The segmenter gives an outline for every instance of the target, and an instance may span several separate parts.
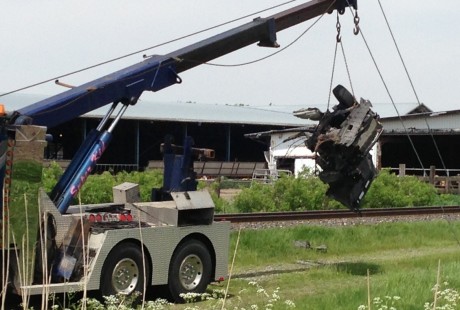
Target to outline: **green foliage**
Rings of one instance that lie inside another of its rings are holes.
[[[367,300],[367,271],[370,275],[371,301],[376,296],[382,296],[386,298],[381,304],[391,306],[392,300],[396,309],[423,309],[424,302],[434,296],[429,292],[436,277],[439,259],[442,263],[441,277],[450,283],[449,287],[458,289],[460,285],[459,277],[458,244],[453,232],[458,234],[460,227],[459,222],[435,221],[402,223],[382,223],[374,225],[361,225],[321,226],[313,224],[292,227],[250,230],[242,230],[239,236],[238,249],[235,268],[237,274],[260,274],[261,285],[268,289],[282,287],[288,298],[294,301],[300,309],[354,309]],[[295,247],[296,240],[308,240],[312,248]],[[238,232],[233,232],[231,254],[235,246]],[[323,244],[327,246],[327,252],[314,249]],[[396,301],[394,296],[401,296],[402,300]],[[292,266],[292,271],[285,270],[288,266]],[[393,296],[391,301],[384,296]],[[376,304],[371,309],[379,309]]]
[[[139,184],[139,188],[142,201],[150,201],[151,189],[161,187],[162,183],[162,174],[155,170],[151,171],[141,172],[121,172],[115,175],[113,175],[106,171],[101,174],[90,175],[81,190],[80,198],[84,204],[109,202],[113,200],[112,193],[112,187],[125,182],[129,182]]]
[[[250,188],[243,189],[241,193],[236,197],[233,203],[236,209],[242,212],[253,212],[272,211],[276,210],[276,204],[274,198],[274,188],[270,185],[261,184],[256,182],[253,182]]]
[[[284,176],[280,178],[273,184],[252,183],[251,187],[243,190],[241,194],[234,201],[234,207],[242,212],[287,211],[304,210],[335,209],[343,207],[339,202],[326,198],[327,185],[323,183],[316,177],[306,170],[296,178],[292,176]],[[437,195],[436,189],[431,185],[420,180],[413,176],[400,177],[386,170],[382,170],[372,184],[363,201],[362,208],[369,208],[405,207],[412,206],[426,206],[436,204],[443,205],[460,203],[460,197],[455,195]]]
[[[57,182],[62,174],[63,174],[63,169],[55,162],[51,162],[50,166],[47,168],[43,169],[42,181],[44,189],[48,192],[50,192]]]
[[[273,184],[264,184],[253,182],[250,188],[245,188],[235,199],[233,204],[236,209],[242,212],[287,211],[329,209],[334,209],[342,207],[339,203],[328,199],[325,194],[328,187],[306,169],[297,177],[285,175],[281,177]]]
[[[139,184],[140,188],[141,201],[150,201],[151,192],[152,188],[158,188],[162,186],[163,180],[163,175],[161,171],[157,170],[148,170],[143,172],[137,172],[137,171],[129,173],[123,172],[118,173],[115,177],[115,183],[120,184],[124,182],[129,182]]]
[[[220,193],[222,189],[236,189],[249,188],[250,182],[246,181],[230,180],[225,178],[221,178],[216,180],[199,180],[198,185],[198,190],[207,189],[210,194],[215,206],[215,211],[222,213],[231,213],[238,212],[233,203],[227,199],[221,198]]]
[[[140,303],[139,296],[135,294],[127,296],[121,294],[113,296],[104,296],[103,301],[93,298],[85,298],[78,300],[74,300],[71,293],[67,294],[67,302],[63,303],[53,295],[51,309],[56,310],[139,310],[156,310],[179,309],[192,310],[209,309],[231,309],[235,310],[256,309],[291,309],[296,308],[296,304],[292,300],[283,298],[280,288],[266,289],[262,285],[255,281],[250,281],[245,283],[237,295],[227,298],[225,290],[221,289],[214,290],[202,294],[194,293],[180,294],[185,301],[186,305],[176,305],[171,303],[164,299],[157,299],[153,301],[147,301]]]
[[[372,303],[373,307],[374,305],[376,309],[384,309],[397,310],[396,306],[401,299],[401,297],[399,296],[384,296],[383,298],[381,297],[377,297],[373,298]],[[369,307],[364,305],[360,305],[357,310],[369,310]]]
[[[277,210],[288,211],[304,210],[306,209],[313,210],[322,209],[327,186],[314,176],[306,176],[305,178],[283,177],[278,180],[274,185],[274,193],[277,206]]]
[[[382,170],[372,184],[367,194],[364,199],[362,207],[367,208],[385,208],[396,207],[419,206],[425,206],[432,205],[436,200],[437,193],[435,188],[429,184],[419,180],[413,176],[400,177],[391,173],[387,170]]]
[[[257,266],[275,264],[281,261],[294,262],[300,259],[305,259],[314,261],[318,259],[329,259],[354,256],[359,260],[362,255],[374,253],[378,258],[386,252],[390,253],[388,259],[397,253],[404,253],[405,249],[446,248],[450,246],[458,246],[451,230],[459,233],[460,223],[449,224],[443,221],[438,222],[394,223],[386,223],[378,225],[364,225],[332,227],[315,225],[316,224],[302,225],[280,229],[279,227],[264,229],[241,231],[238,247],[238,259],[240,268],[251,269]],[[348,264],[346,269],[366,276],[366,270],[380,269],[372,267],[375,262],[363,260],[359,265],[357,262]],[[296,241],[307,241],[312,245],[310,249],[294,246]],[[325,244],[327,252],[316,251],[315,248]],[[237,246],[233,237],[231,248]],[[403,255],[410,256],[410,252]],[[279,257],[282,252],[282,259]],[[362,268],[358,268],[361,264]]]
[[[43,167],[41,163],[38,163],[34,161],[29,161],[22,160],[15,162],[13,170],[14,175],[13,176],[15,180],[21,180],[26,181],[32,183],[40,183],[41,181]]]
[[[40,184],[17,179],[13,180],[10,194],[9,213],[9,224],[10,230],[16,240],[16,242],[21,243],[23,238],[27,239],[26,233],[28,227],[28,239],[26,241],[31,249],[36,239],[36,235],[38,223],[38,193]]]
[[[460,205],[460,195],[450,194],[439,194],[441,195],[437,195],[435,201],[434,200],[434,205],[440,205],[444,206],[453,205]]]
[[[133,294],[127,296],[122,294],[107,296],[103,296],[103,301],[93,298],[86,298],[76,299],[77,295],[73,293],[68,293],[64,296],[57,296],[52,294],[50,299],[52,303],[51,310],[129,310],[138,310],[142,309],[147,310],[153,310],[170,309],[174,305],[163,299],[159,299],[152,301],[147,301],[142,305],[140,302],[140,294],[133,293]]]
[[[150,170],[143,172],[121,172],[115,175],[113,175],[108,171],[98,174],[89,175],[78,196],[83,204],[93,204],[109,202],[113,200],[112,193],[112,187],[125,182],[129,182],[139,184],[140,193],[142,201],[149,201],[152,188],[157,188],[162,186],[163,179],[162,172],[155,170]],[[44,169],[42,178],[44,188],[49,193],[58,181],[63,172],[63,171],[56,163],[52,163],[49,168]]]
[[[219,182],[207,182],[201,181],[197,184],[200,189],[208,188],[216,207],[216,212],[229,212],[225,210],[235,210],[243,212],[285,211],[304,210],[335,209],[344,207],[339,203],[326,197],[327,185],[323,183],[309,171],[305,170],[296,178],[292,176],[282,176],[274,184],[263,184],[254,182],[248,187],[241,183],[236,183],[222,178]],[[456,195],[437,195],[436,190],[433,186],[417,179],[412,176],[400,177],[386,170],[382,170],[372,184],[363,201],[362,208],[397,207],[439,205],[453,205],[460,204],[460,197]],[[79,196],[83,204],[96,203],[102,203],[112,201],[112,187],[123,182],[138,183],[140,187],[141,201],[150,201],[151,189],[161,187],[162,183],[162,172],[157,170],[143,172],[123,172],[113,175],[107,172],[97,175],[90,175],[82,189]],[[43,171],[43,185],[48,192],[53,188],[63,171],[57,164],[53,164]],[[231,203],[218,197],[217,193],[220,188],[228,188],[237,186],[243,190]]]
[[[101,174],[97,175],[89,175],[85,183],[78,194],[78,198],[82,204],[105,203],[113,201],[112,188],[116,185],[116,176],[111,175],[109,172],[106,171]],[[124,182],[120,182],[119,184]]]
[[[231,209],[230,203],[227,201],[218,196],[218,194],[214,191],[209,191],[210,194],[215,206],[215,212],[222,212],[220,213],[230,212],[227,210]]]
[[[434,302],[426,302],[424,305],[424,309],[426,310],[437,309],[435,310],[452,309],[458,309],[458,304],[460,301],[460,294],[458,290],[448,287],[449,283],[445,281],[444,283],[435,285],[432,290],[434,293]]]
[[[28,244],[28,248],[32,248],[36,235],[37,230],[38,206],[38,192],[41,185],[41,178],[43,169],[42,164],[32,161],[17,161],[13,167],[12,180],[9,193],[9,202],[8,206],[9,210],[8,214],[9,226],[12,236],[14,235],[15,241],[19,243],[25,242]],[[28,235],[25,234],[28,227]]]

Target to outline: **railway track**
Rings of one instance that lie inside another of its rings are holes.
[[[321,210],[278,212],[248,213],[216,214],[214,219],[217,221],[229,221],[233,223],[269,222],[282,221],[316,220],[325,219],[355,218],[366,217],[391,217],[415,215],[421,216],[422,215],[460,213],[460,206],[437,206],[433,207],[417,207],[395,208],[361,209],[360,212],[356,212],[345,209],[333,210]]]

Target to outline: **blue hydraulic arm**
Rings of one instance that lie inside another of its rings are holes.
[[[178,74],[189,69],[257,42],[260,46],[277,47],[276,38],[277,32],[298,24],[325,13],[337,10],[341,13],[350,5],[356,9],[356,0],[314,0],[265,18],[257,18],[248,23],[165,55],[152,56],[141,62],[33,104],[19,110],[0,119],[0,152],[0,158],[4,157],[5,151],[1,146],[6,144],[6,131],[14,131],[15,125],[30,124],[52,127],[111,103],[114,105],[96,130],[90,134],[88,139],[80,148],[69,167],[51,193],[51,198],[61,213],[66,213],[71,200],[76,194],[99,159],[110,141],[114,127],[129,105],[134,105],[144,91],[158,91],[166,87],[183,82]],[[121,103],[122,108],[119,113],[108,129],[106,129],[109,117],[114,111],[116,105]],[[4,164],[0,164],[0,174],[3,170]],[[3,185],[3,172],[0,176],[0,181]]]
[[[102,155],[110,142],[112,138],[112,132],[128,106],[124,104],[113,121],[107,129],[109,118],[116,108],[117,104],[114,104],[96,129],[90,132],[88,136],[75,155],[70,164],[50,194],[50,197],[55,204],[58,210],[62,213],[66,212],[72,200],[76,195],[94,168],[99,159]]]

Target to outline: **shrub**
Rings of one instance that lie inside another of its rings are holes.
[[[313,210],[322,209],[325,198],[325,194],[327,186],[314,176],[308,176],[303,178],[285,177],[280,178],[274,185],[274,192],[277,206],[277,210],[283,211],[287,211],[306,210],[304,209]]]
[[[431,205],[435,202],[437,194],[435,188],[429,184],[419,180],[413,176],[400,177],[391,173],[387,170],[382,170],[372,184],[368,192],[363,201],[362,207],[369,208],[381,208]]]
[[[113,201],[112,187],[116,185],[115,178],[110,173],[106,171],[99,175],[90,175],[81,189],[78,196],[81,200],[81,204],[89,204],[109,202]]]
[[[328,200],[325,196],[327,186],[316,177],[306,170],[297,177],[291,176],[282,176],[274,184],[265,184],[253,182],[250,188],[243,189],[241,193],[236,197],[233,203],[233,207],[241,212],[256,212],[279,211],[314,210],[328,208],[339,208],[342,206],[337,202]]]
[[[163,173],[159,170],[149,170],[142,172],[136,172],[138,171],[128,173],[126,172],[122,172],[118,173],[115,177],[115,185],[120,184],[124,182],[130,182],[134,183],[139,184],[140,193],[142,201],[149,201],[151,197],[151,192],[152,188],[158,188],[162,186],[163,182]]]
[[[56,184],[60,177],[63,173],[63,169],[55,162],[52,162],[48,168],[43,169],[42,180],[43,186],[47,192],[50,192],[52,189]]]
[[[343,207],[339,202],[329,199],[325,195],[328,186],[322,182],[308,171],[305,171],[296,178],[292,176],[284,176],[278,179],[275,183],[270,185],[257,183],[253,183],[250,189],[245,189],[234,201],[234,207],[242,212],[279,211],[311,210],[326,209],[334,209]],[[438,197],[436,190],[433,186],[417,179],[413,176],[400,177],[393,174],[386,170],[382,170],[372,184],[368,192],[363,201],[362,208],[369,208],[399,207],[416,206],[422,206],[433,205],[434,203],[445,204],[444,202],[451,202],[448,204],[454,204],[460,200],[457,196],[447,195]]]
[[[222,186],[222,182],[207,183],[199,182],[199,188],[208,187],[216,207],[217,212],[228,210],[236,210],[243,212],[291,211],[300,210],[334,209],[344,207],[338,202],[324,196],[328,187],[309,171],[305,170],[296,178],[292,176],[282,176],[274,184],[264,184],[253,182],[250,187],[243,188],[241,193],[230,203],[218,197],[216,193],[218,187]],[[436,190],[433,186],[417,179],[413,176],[399,177],[386,170],[382,170],[372,184],[363,201],[362,208],[371,208],[420,206],[437,204],[441,205],[458,204],[460,199],[457,195],[437,195]],[[123,182],[130,182],[139,184],[142,201],[150,201],[151,189],[161,187],[163,180],[162,172],[157,170],[142,172],[121,172],[116,175],[105,172],[99,175],[90,175],[81,190],[80,196],[83,204],[112,202],[112,187]],[[62,169],[56,164],[52,164],[49,168],[43,170],[43,183],[46,190],[50,191],[56,183],[62,173]]]
[[[130,182],[139,184],[139,189],[142,201],[149,201],[150,199],[152,188],[157,188],[162,186],[163,178],[162,172],[156,170],[141,172],[121,172],[113,176],[110,172],[106,171],[101,174],[95,174],[89,175],[85,183],[81,189],[79,196],[83,204],[93,204],[113,201],[112,192],[113,186],[126,182]],[[46,191],[49,193],[56,184],[63,173],[63,170],[56,163],[52,163],[49,168],[43,169],[43,173],[42,177],[43,185]]]
[[[243,189],[239,195],[234,199],[233,204],[235,208],[241,212],[261,212],[272,211],[276,210],[276,206],[274,196],[274,190],[273,186],[259,183],[253,182],[250,188]]]
[[[434,202],[435,205],[444,205],[442,206],[449,205],[460,205],[460,195],[452,194],[439,194],[441,195],[437,195]]]

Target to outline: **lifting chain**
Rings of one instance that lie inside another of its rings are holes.
[[[329,110],[330,98],[330,97],[332,90],[332,85],[333,83],[335,70],[337,53],[338,46],[340,43],[342,54],[344,59],[346,70],[348,77],[351,89],[353,95],[354,97],[354,92],[352,84],[350,72],[341,37],[341,25],[340,21],[339,12],[337,12],[337,18],[336,27],[337,31],[336,40],[336,46],[334,54],[334,58],[333,62],[331,79],[329,92],[328,107]],[[357,11],[355,11],[354,21],[355,27],[353,31],[355,35],[358,35],[360,31],[359,24],[359,17]]]
[[[337,43],[340,43],[341,41],[341,33],[340,35],[341,30],[341,26],[339,17],[339,13],[337,11],[337,19],[336,26],[337,32],[336,39]]]
[[[360,29],[359,25],[360,19],[358,15],[358,11],[356,9],[355,11],[354,22],[355,26],[353,32],[356,35],[358,35],[360,31]]]

